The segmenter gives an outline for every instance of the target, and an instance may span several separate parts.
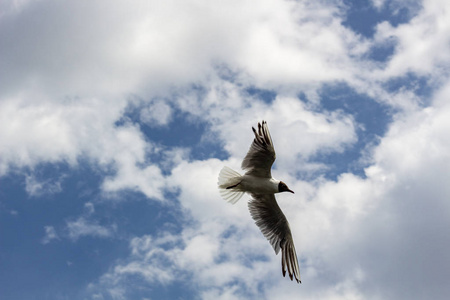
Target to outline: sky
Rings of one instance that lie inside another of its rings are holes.
[[[241,0],[237,1],[185,0],[152,1],[6,0],[0,2],[0,293],[3,299],[90,299],[95,300],[148,299],[448,299],[450,295],[450,138],[450,2],[443,0],[375,0],[359,1],[337,0]],[[223,165],[237,170],[253,139],[251,128],[264,119],[268,122],[277,155],[272,174],[285,182],[296,194],[277,194],[278,203],[289,220],[299,260],[302,281],[300,285],[282,276],[280,260],[250,217],[246,195],[234,206],[221,199],[216,180]]]

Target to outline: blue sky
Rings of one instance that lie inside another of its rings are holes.
[[[450,174],[450,48],[450,5],[444,0],[404,1],[326,1],[95,1],[11,0],[0,3],[0,294],[6,299],[357,299],[449,299],[448,278],[450,274],[450,191],[447,179]],[[217,175],[224,165],[237,170],[254,136],[250,128],[267,119],[278,155],[272,175],[286,182],[296,194],[276,196],[290,223],[300,263],[301,286],[281,276],[280,260],[251,219],[244,196],[235,206],[222,201],[217,189]]]

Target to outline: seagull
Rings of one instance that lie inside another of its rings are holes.
[[[271,168],[275,160],[276,156],[271,136],[266,122],[262,120],[262,123],[258,123],[258,132],[252,127],[255,137],[251,146],[240,167],[247,172],[242,175],[228,167],[223,167],[219,174],[218,181],[218,186],[222,197],[230,203],[235,204],[245,193],[249,193],[252,198],[248,203],[249,210],[252,217],[264,236],[268,239],[277,255],[281,249],[282,255],[281,261],[282,267],[282,273],[285,278],[287,269],[291,282],[295,276],[296,283],[301,283],[299,265],[289,224],[285,216],[276,201],[275,193],[286,192],[294,193],[284,182],[273,178],[271,174]]]

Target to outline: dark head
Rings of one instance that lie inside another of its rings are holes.
[[[281,192],[289,192],[294,193],[293,191],[288,188],[288,187],[284,182],[280,181],[278,187],[278,191]]]

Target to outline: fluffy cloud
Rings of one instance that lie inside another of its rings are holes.
[[[2,81],[2,95],[14,94],[19,89],[37,89],[53,95],[109,95],[139,91],[149,92],[153,94],[164,93],[168,87],[174,87],[203,81],[224,67],[238,74],[242,81],[251,84],[299,90],[299,87],[316,86],[322,81],[351,79],[353,73],[357,68],[354,58],[363,54],[369,44],[342,25],[342,13],[332,0],[321,3],[314,1],[299,2],[264,0],[255,5],[253,1],[226,2],[194,1],[136,2],[132,5],[125,1],[91,3],[87,6],[76,1],[63,4],[54,1],[23,2],[20,10],[10,10],[1,18],[0,38],[10,41],[0,51],[4,67],[0,72],[6,80]]]
[[[74,167],[80,160],[84,159],[106,170],[111,168],[117,176],[107,179],[104,184],[105,192],[113,192],[121,188],[134,189],[138,186],[149,198],[161,199],[161,189],[164,184],[158,167],[146,162],[146,155],[155,149],[152,145],[145,142],[143,136],[138,127],[130,123],[116,125],[125,108],[126,101],[119,101],[92,99],[65,99],[60,102],[41,100],[37,102],[30,101],[25,97],[8,99],[0,103],[0,139],[4,141],[0,146],[0,174],[6,174],[10,169],[34,168],[40,164],[64,162]],[[27,191],[32,195],[36,195],[44,190],[56,192],[60,181],[53,183],[48,181],[38,182],[32,176],[27,178]],[[143,185],[136,181],[132,183],[128,181],[130,172],[141,172],[140,178],[153,182],[153,186]]]
[[[34,166],[41,162],[55,162],[64,160],[73,165],[77,163],[77,158],[85,154],[89,157],[96,157],[100,163],[107,163],[111,158],[111,149],[105,144],[110,142],[111,138],[115,140],[115,129],[113,125],[120,114],[120,106],[108,106],[112,109],[104,108],[105,102],[95,99],[67,99],[60,102],[56,102],[36,97],[33,102],[29,100],[30,95],[21,97],[4,99],[0,104],[2,128],[0,134],[3,141],[0,150],[2,155],[0,167],[4,174],[10,166],[15,167]],[[100,110],[102,111],[102,118],[97,117]],[[120,132],[121,128],[116,129]]]
[[[126,2],[84,4],[74,1],[63,5],[52,1],[30,2],[9,2],[1,19],[0,38],[10,41],[1,49],[2,77],[0,100],[0,139],[5,141],[0,148],[0,173],[5,174],[12,168],[33,167],[42,162],[67,162],[74,167],[82,157],[104,166],[112,164],[118,175],[107,179],[103,187],[112,192],[122,189],[142,190],[149,197],[162,199],[161,188],[165,185],[157,166],[144,162],[146,155],[154,149],[134,124],[116,125],[127,107],[129,93],[138,93],[150,103],[139,113],[143,123],[166,125],[171,120],[173,112],[169,104],[153,99],[178,91],[192,93],[191,83],[211,91],[207,98],[187,107],[187,96],[179,97],[178,109],[204,118],[211,114],[211,124],[226,120],[226,115],[250,113],[259,120],[265,106],[242,91],[247,86],[260,86],[276,88],[288,94],[302,90],[314,97],[314,90],[324,81],[349,80],[357,62],[354,58],[363,54],[368,44],[340,24],[342,16],[339,6],[310,2],[295,2],[266,0],[255,5],[252,1],[240,1],[238,12],[235,3],[185,2],[168,1],[163,3],[142,1],[131,6]],[[329,122],[329,129],[348,135],[343,144],[354,142],[351,120],[345,116],[330,115],[320,122]],[[304,110],[295,100],[287,98],[274,107],[282,116],[289,105],[295,105],[299,113]],[[301,150],[312,154],[318,143],[328,143],[327,139],[317,142],[315,138],[302,143],[312,148]],[[211,106],[227,99],[225,114],[220,114],[221,104],[215,109]],[[143,182],[130,182],[131,174],[138,174]],[[220,79],[231,74],[236,84]],[[255,110],[242,109],[251,102]],[[149,188],[144,182],[154,182]],[[317,115],[316,125],[322,116]],[[237,96],[230,101],[228,96]]]
[[[53,194],[58,193],[62,191],[61,183],[65,176],[61,176],[55,180],[50,179],[46,179],[42,181],[38,180],[35,176],[31,175],[27,175],[25,181],[25,190],[30,196],[37,197],[44,195]]]
[[[109,225],[101,225],[97,218],[96,220],[94,203],[88,202],[84,206],[84,212],[76,218],[69,218],[65,223],[65,227],[57,229],[53,226],[45,226],[45,236],[41,239],[41,243],[45,245],[54,240],[68,239],[74,242],[83,237],[112,238],[117,230],[117,226],[115,224]]]
[[[448,196],[450,191],[444,179],[450,174],[448,150],[449,146],[447,134],[450,124],[448,120],[449,105],[441,100],[448,99],[448,87],[437,94],[433,106],[401,118],[392,127],[374,155],[378,164],[367,171],[371,177],[389,187],[389,192],[381,202],[377,212],[386,221],[383,226],[374,229],[375,221],[371,225],[371,230],[376,236],[386,238],[389,242],[380,247],[382,257],[375,261],[379,274],[375,273],[377,280],[385,280],[389,288],[381,295],[397,298],[407,295],[413,298],[424,299],[430,296],[441,298],[450,293],[448,287],[440,278],[447,277],[449,256],[443,249],[449,248],[450,240],[440,229],[449,226]],[[426,284],[420,290],[416,288],[419,284]],[[403,282],[400,277],[408,279]],[[366,243],[371,247],[374,243]]]
[[[409,72],[413,72],[419,75],[432,77],[434,80],[438,80],[442,76],[448,76],[448,68],[450,61],[450,56],[448,52],[450,25],[448,13],[450,7],[448,2],[437,0],[425,0],[422,4],[422,9],[418,13],[410,22],[394,27],[387,22],[380,23],[377,28],[376,39],[381,43],[396,43],[395,51],[384,72],[389,76],[402,76]]]
[[[8,42],[0,50],[0,141],[0,176],[17,169],[34,169],[42,163],[65,162],[74,168],[83,158],[109,174],[101,184],[106,196],[127,189],[144,193],[149,199],[156,199],[181,208],[184,225],[180,232],[161,232],[155,236],[145,235],[131,238],[129,256],[116,262],[107,272],[89,287],[92,297],[130,298],[130,278],[140,278],[139,287],[155,284],[169,285],[182,280],[198,287],[197,296],[206,299],[275,298],[303,295],[309,299],[411,299],[442,298],[450,293],[447,282],[449,266],[448,211],[449,138],[448,73],[448,2],[424,1],[423,8],[410,22],[395,27],[387,23],[379,24],[374,40],[367,40],[342,25],[344,13],[339,1],[264,1],[231,2],[191,1],[137,2],[132,6],[127,1],[86,3],[77,1],[62,3],[51,1],[12,1],[0,18],[0,39]],[[217,175],[224,164],[238,169],[252,138],[251,126],[261,119],[268,119],[278,156],[273,175],[286,180],[297,195],[279,195],[280,204],[290,222],[299,255],[304,284],[300,287],[280,276],[279,259],[251,220],[244,198],[234,207],[221,200],[216,187]],[[342,111],[321,111],[318,89],[324,84],[342,82],[398,109],[387,132],[369,154],[370,164],[362,178],[350,173],[341,174],[335,182],[320,178],[313,181],[302,181],[295,177],[301,172],[327,166],[312,159],[319,153],[342,153],[357,141],[356,129],[358,125],[352,116]],[[194,160],[187,149],[160,146],[146,137],[138,121],[126,117],[131,93],[146,98],[138,114],[140,122],[153,128],[170,125],[181,114],[191,122],[206,124],[206,135],[223,147],[229,155],[225,162],[218,159]],[[47,226],[43,244],[64,235],[74,241],[85,236],[114,237],[115,225],[103,225],[95,218],[93,204],[87,204],[81,216],[67,219],[61,236],[53,226]],[[441,87],[432,100],[420,98],[413,87],[392,91],[386,88],[386,82],[410,74],[430,78],[434,88]],[[59,184],[30,175],[25,182],[29,195],[61,191]],[[394,46],[394,52],[386,63],[376,63],[365,57],[370,47],[387,43]],[[248,91],[254,87],[274,90],[274,99],[269,101]],[[163,148],[166,162],[152,161],[152,154],[160,154]],[[165,191],[175,192],[177,199],[170,204],[164,196]],[[372,1],[377,8],[387,4],[383,1]],[[307,100],[301,102],[297,96],[301,91]]]
[[[81,237],[86,236],[102,237],[103,238],[112,236],[114,231],[113,229],[102,226],[98,224],[94,221],[88,221],[85,217],[81,217],[76,220],[67,222],[67,226],[68,236],[71,240],[75,241]]]
[[[314,182],[299,181],[292,177],[291,187],[297,192],[294,199],[288,195],[278,195],[279,202],[290,222],[299,255],[304,284],[299,287],[280,276],[279,260],[251,220],[244,198],[233,207],[221,200],[216,189],[216,177],[223,164],[239,164],[239,157],[232,156],[226,163],[215,159],[180,164],[173,169],[170,182],[180,188],[179,201],[187,216],[194,221],[191,226],[184,228],[180,235],[162,233],[159,237],[143,236],[132,240],[130,257],[101,278],[100,282],[92,285],[91,289],[104,290],[113,283],[123,287],[128,276],[137,275],[147,281],[168,284],[189,280],[201,286],[201,299],[216,297],[227,299],[271,298],[275,295],[301,295],[313,299],[376,299],[383,298],[400,299],[406,295],[413,299],[425,299],[430,295],[440,300],[450,292],[444,278],[448,275],[449,256],[446,251],[450,242],[445,232],[449,225],[448,186],[445,181],[450,171],[449,145],[447,135],[450,123],[446,117],[450,113],[447,101],[448,89],[443,89],[435,98],[433,106],[398,116],[381,142],[373,151],[373,162],[366,170],[366,179],[348,173],[340,175],[337,181],[318,180]],[[271,282],[261,290],[252,288],[262,282]],[[126,298],[129,291],[124,287],[122,296]]]
[[[166,125],[170,122],[172,115],[172,109],[170,105],[166,103],[162,99],[152,105],[145,108],[141,110],[140,114],[140,118],[141,122],[150,126],[158,126]]]
[[[105,238],[112,237],[116,230],[116,225],[104,226],[99,224],[99,223],[93,216],[95,209],[93,203],[87,202],[84,206],[84,213],[75,220],[66,220],[65,234],[70,240],[75,241],[82,237],[88,236],[101,238]]]
[[[238,12],[235,3],[185,2],[168,1],[163,3],[142,1],[131,6],[126,2],[82,4],[76,1],[62,4],[51,1],[29,2],[10,2],[0,20],[0,39],[9,41],[0,51],[2,81],[0,97],[0,138],[3,142],[0,147],[0,174],[5,174],[13,168],[33,167],[43,162],[66,162],[75,167],[81,157],[117,171],[117,176],[108,178],[104,185],[105,191],[114,192],[123,189],[141,190],[150,198],[161,199],[164,181],[157,167],[144,160],[147,154],[152,153],[153,145],[145,140],[138,127],[130,123],[117,126],[129,102],[128,93],[137,93],[150,102],[140,114],[142,122],[164,125],[170,121],[173,112],[169,105],[161,101],[153,101],[159,96],[176,91],[190,91],[191,83],[215,92],[233,91],[242,94],[231,103],[238,103],[238,107],[227,109],[229,115],[255,100],[243,96],[242,87],[253,86],[279,87],[283,81],[286,92],[298,91],[303,87],[318,87],[317,82],[348,78],[348,69],[354,65],[347,52],[358,54],[358,38],[339,24],[340,14],[336,7],[317,4],[266,0],[256,5],[251,1],[240,1]],[[204,117],[215,111],[209,107],[193,106],[186,108],[186,97],[181,97],[178,107],[181,111],[195,114]],[[245,86],[236,85],[220,79],[230,73]],[[131,174],[137,174],[143,182],[131,182]],[[206,103],[223,101],[225,97],[206,99]],[[223,116],[215,116],[211,123],[224,120]],[[143,183],[154,182],[150,187]],[[261,114],[259,108],[253,113]]]
[[[43,244],[47,244],[53,240],[58,239],[59,239],[59,237],[56,232],[55,228],[52,226],[46,226],[44,227],[45,231],[45,235],[43,239],[42,237],[41,243]]]

